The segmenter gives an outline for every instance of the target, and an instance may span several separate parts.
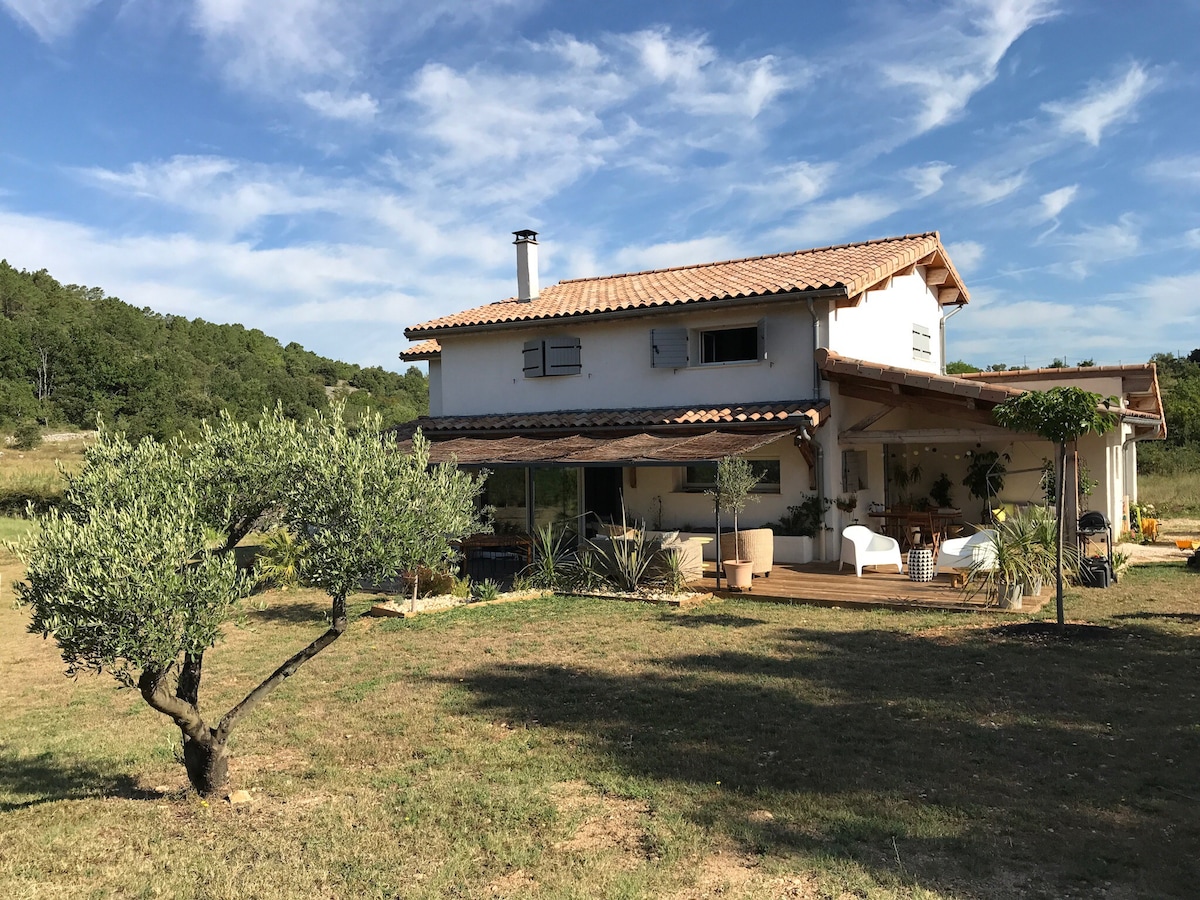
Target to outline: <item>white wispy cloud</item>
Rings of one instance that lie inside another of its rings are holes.
[[[1127,213],[1111,224],[1085,227],[1078,232],[1058,235],[1052,243],[1066,249],[1068,253],[1057,267],[1060,273],[1082,278],[1090,274],[1098,265],[1110,263],[1136,255],[1142,251],[1141,224],[1137,217]]]
[[[780,71],[778,61],[770,55],[735,63],[722,59],[706,37],[699,35],[677,37],[666,28],[639,31],[627,37],[645,74],[654,81],[666,87],[672,103],[696,113],[725,115],[731,114],[754,118],[781,94],[795,85],[795,79]]]
[[[911,25],[922,30],[892,43],[884,52],[904,55],[904,60],[883,63],[881,70],[887,82],[913,95],[919,106],[913,122],[916,133],[922,133],[946,124],[960,116],[974,95],[996,79],[999,64],[1014,42],[1026,31],[1056,15],[1055,3],[1048,0],[955,0],[936,10],[936,17]]]
[[[1160,159],[1153,161],[1144,168],[1144,173],[1151,178],[1175,186],[1181,185],[1191,188],[1200,188],[1200,154],[1193,154]]]
[[[14,18],[35,32],[43,42],[50,43],[66,36],[72,32],[90,10],[98,4],[100,0],[0,0],[0,7],[6,10]]]
[[[121,171],[96,167],[76,171],[77,176],[86,182],[115,193],[134,196],[191,213],[221,230],[235,235],[245,233],[269,217],[307,215],[322,212],[349,213],[363,208],[370,200],[372,189],[345,179],[335,182],[309,174],[300,168],[250,163],[221,157],[180,155],[164,161],[134,164]]]
[[[1074,199],[1079,189],[1079,184],[1074,184],[1043,194],[1040,198],[1040,205],[1037,213],[1039,221],[1051,221],[1056,219],[1061,213]]]
[[[1024,171],[994,178],[978,174],[967,174],[959,178],[956,185],[958,189],[972,205],[985,206],[995,203],[1011,195],[1022,187],[1026,183],[1027,175]]]
[[[210,61],[229,84],[241,90],[290,100],[298,97],[304,104],[334,119],[367,119],[368,100],[376,100],[361,90],[361,83],[380,77],[380,51],[386,59],[394,56],[397,47],[415,46],[434,28],[493,27],[501,14],[513,20],[538,4],[541,0],[473,0],[469,3],[435,0],[307,0],[191,0],[189,17],[192,28],[202,38]]]
[[[977,269],[985,254],[985,248],[981,243],[971,240],[954,241],[946,244],[947,251],[960,273],[967,274]]]
[[[864,192],[811,204],[803,208],[795,218],[767,235],[767,245],[762,252],[810,247],[863,237],[862,228],[887,218],[901,209],[903,204],[899,198],[877,193]]]
[[[326,90],[306,91],[300,95],[303,102],[310,108],[319,114],[331,119],[347,121],[367,122],[375,118],[378,112],[378,102],[368,93],[364,92],[352,95],[338,95]]]
[[[955,167],[947,163],[932,162],[919,166],[911,167],[901,172],[902,177],[909,181],[916,190],[918,199],[930,196],[942,188],[945,175]]]
[[[713,235],[684,241],[665,242],[643,247],[635,246],[625,247],[613,254],[611,271],[633,271],[662,268],[725,259],[738,258],[742,255],[736,240],[729,235]]]
[[[1080,98],[1070,101],[1060,101],[1043,104],[1043,109],[1055,118],[1058,129],[1065,134],[1078,134],[1094,146],[1099,145],[1103,133],[1114,125],[1136,118],[1138,104],[1159,85],[1160,80],[1138,62],[1132,62],[1123,73],[1107,82],[1093,82]]]
[[[683,169],[687,157],[701,147],[729,157],[754,152],[754,120],[796,80],[781,76],[773,56],[740,59],[723,56],[702,36],[675,37],[666,29],[606,37],[597,44],[562,35],[526,46],[519,65],[503,68],[489,64],[460,69],[443,62],[428,63],[416,74],[406,98],[415,112],[405,120],[406,137],[417,142],[412,160],[398,160],[397,176],[410,185],[414,167],[427,179],[484,203],[539,202],[600,167],[634,169],[669,179]],[[821,189],[826,170],[820,163],[791,165],[784,190],[813,194]],[[705,185],[712,196],[734,188],[739,173],[714,166],[705,173],[722,179]]]

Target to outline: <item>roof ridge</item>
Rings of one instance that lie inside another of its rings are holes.
[[[557,284],[569,284],[629,277],[719,266],[737,263],[808,255],[832,251],[919,238],[934,237],[940,241],[939,231],[906,234],[846,243],[731,259],[690,264],[662,268],[558,280]]]
[[[1148,370],[1154,363],[1145,363],[1113,364],[1086,366],[1040,367],[962,373],[963,377],[974,379],[995,379],[999,380],[1016,375],[1032,375],[1048,373],[1104,373],[1108,372]]]

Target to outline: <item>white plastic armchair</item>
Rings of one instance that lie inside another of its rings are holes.
[[[847,564],[854,566],[857,576],[861,578],[863,566],[874,566],[895,565],[898,573],[902,571],[902,559],[899,544],[895,539],[873,532],[863,525],[851,525],[844,529],[842,536],[840,565],[839,570]]]
[[[946,570],[953,570],[961,576],[973,568],[987,569],[994,567],[995,560],[997,532],[992,529],[984,529],[965,537],[944,540],[941,544],[936,561],[936,572],[940,573]]]

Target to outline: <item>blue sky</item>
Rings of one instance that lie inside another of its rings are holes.
[[[971,304],[949,324],[950,355],[974,362],[1042,365],[1056,357],[1116,364],[1200,348],[1200,0],[1156,2],[1029,0],[804,3],[473,0],[470,4],[381,0],[0,0],[0,256],[22,269],[46,268],[62,281],[97,285],[137,306],[220,322],[240,322],[339,359],[396,368],[405,325],[511,295],[515,289],[514,229],[540,231],[542,281],[769,253],[936,228],[973,294]]]

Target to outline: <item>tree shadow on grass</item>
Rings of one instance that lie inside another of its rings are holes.
[[[741,628],[768,624],[764,620],[727,613],[689,614],[665,613],[660,616],[660,621],[669,624],[682,627],[697,628],[708,626],[715,626]]]
[[[30,757],[23,757],[5,750],[0,750],[0,795],[9,799],[0,800],[0,813],[27,808],[60,800],[75,800],[100,797],[114,797],[137,800],[155,800],[164,796],[159,792],[142,788],[127,774],[102,769],[92,765],[60,758],[49,752]]]
[[[1040,644],[967,629],[931,636],[878,630],[834,632],[778,628],[775,642],[745,650],[679,655],[648,661],[641,675],[543,664],[514,664],[480,668],[453,682],[471,692],[470,705],[480,712],[568,733],[623,774],[685,789],[670,794],[692,820],[733,837],[751,852],[850,858],[888,880],[899,877],[959,896],[1056,896],[1113,883],[1144,896],[1189,896],[1199,878],[1200,818],[1194,814],[1200,771],[1200,732],[1194,721],[1198,641],[1132,626],[1121,638],[1076,644]],[[772,817],[750,815],[765,806]]]
[[[1151,621],[1164,619],[1185,622],[1200,622],[1200,613],[1178,612],[1144,612],[1140,612],[1116,614],[1111,617],[1118,620],[1140,620]]]
[[[242,618],[248,624],[271,623],[320,626],[328,623],[330,611],[329,603],[316,601],[290,601],[267,603],[261,608],[248,608],[243,610]]]

